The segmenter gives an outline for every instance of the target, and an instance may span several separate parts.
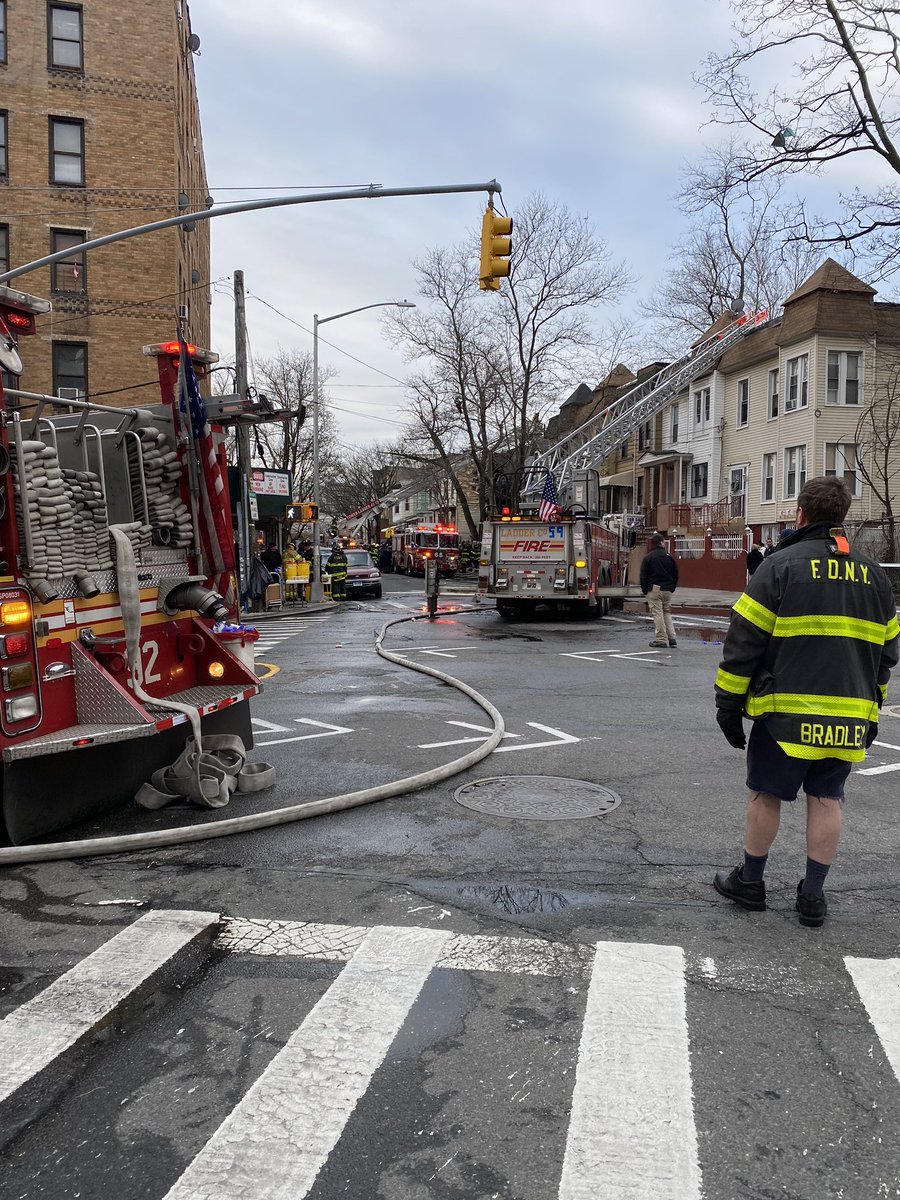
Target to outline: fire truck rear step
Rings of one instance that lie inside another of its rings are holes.
[[[6,747],[3,752],[3,759],[5,763],[57,753],[88,746],[96,746],[150,736],[160,730],[188,722],[185,715],[157,705],[147,705],[147,720],[133,723],[112,724],[106,723],[83,723],[74,725]],[[253,687],[236,692],[233,685],[210,685],[191,688],[172,695],[166,699],[196,706],[202,718],[252,697],[257,692]]]

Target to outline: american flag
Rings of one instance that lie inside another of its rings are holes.
[[[553,521],[558,518],[560,511],[558,493],[552,476],[548,469],[539,507],[539,518],[543,521]]]
[[[190,355],[183,338],[179,337],[179,362],[177,386],[179,410],[190,422],[197,465],[197,504],[201,552],[205,563],[205,570],[214,587],[223,595],[227,595],[235,565],[233,541],[226,516],[227,492],[204,402],[199,390]]]

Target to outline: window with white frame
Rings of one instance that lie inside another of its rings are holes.
[[[694,464],[691,471],[691,498],[698,499],[706,498],[708,491],[708,463]]]
[[[707,387],[699,389],[694,392],[694,425],[698,427],[709,423],[711,412],[711,389]]]
[[[775,487],[776,453],[772,452],[762,455],[761,478],[761,502],[775,501]]]
[[[784,454],[784,484],[783,495],[784,499],[796,499],[806,480],[806,445],[785,447]]]
[[[771,419],[777,418],[779,409],[779,369],[776,367],[768,371],[767,398],[767,404],[768,418]]]
[[[806,407],[808,403],[808,353],[787,360],[786,368],[787,374],[787,383],[784,406],[786,412]]]
[[[8,174],[8,113],[5,111],[0,111],[0,177],[6,178]]]
[[[824,467],[826,476],[835,476],[842,479],[853,497],[859,497],[862,493],[862,482],[858,465],[857,444],[849,443],[825,443],[825,456]]]
[[[6,32],[6,0],[0,0],[0,62],[7,62]]]
[[[827,360],[827,375],[826,402],[830,405],[858,405],[860,401],[860,383],[862,360],[862,353],[853,351],[839,351],[829,350]]]
[[[748,378],[737,381],[737,406],[736,421],[737,427],[743,427],[747,425],[749,420],[749,408],[750,380]]]
[[[679,435],[679,410],[680,406],[677,402],[671,405],[670,416],[670,425],[671,443],[677,443]]]

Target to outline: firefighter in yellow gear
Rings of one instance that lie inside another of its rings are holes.
[[[879,564],[851,549],[842,525],[852,499],[842,479],[823,476],[805,482],[798,498],[796,526],[760,564],[735,605],[715,683],[718,724],[731,746],[744,749],[743,716],[754,721],[746,753],[748,798],[743,865],[715,875],[716,891],[748,910],[766,909],[763,869],[779,826],[782,801],[793,801],[802,787],[807,799],[807,870],[798,886],[795,906],[802,926],[821,926],[828,908],[822,887],[840,840],[844,784],[854,762],[861,762],[877,734],[879,711],[885,698],[890,674],[898,661],[898,625],[896,604],[888,578]]]
[[[338,541],[333,541],[331,547],[331,553],[325,564],[325,570],[331,580],[331,592],[333,600],[344,600],[346,596],[346,581],[348,570],[348,561],[341,545]]]

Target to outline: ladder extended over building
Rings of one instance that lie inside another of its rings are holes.
[[[522,492],[522,500],[540,497],[548,471],[553,478],[563,506],[572,502],[573,485],[577,474],[596,469],[623,441],[648,420],[655,416],[692,382],[708,373],[713,365],[725,352],[749,333],[768,322],[770,313],[765,310],[741,316],[722,330],[703,339],[686,354],[644,381],[634,386],[618,399],[533,459],[526,469]]]

